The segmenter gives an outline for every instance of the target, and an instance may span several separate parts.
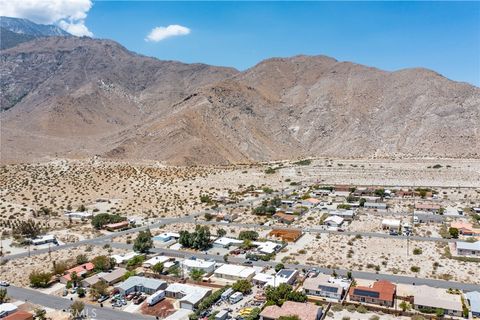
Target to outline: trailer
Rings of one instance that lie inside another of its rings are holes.
[[[164,290],[160,290],[148,297],[146,301],[148,306],[152,306],[154,305],[165,298],[165,292]]]

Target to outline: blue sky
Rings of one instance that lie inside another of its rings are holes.
[[[177,60],[185,62],[200,62],[216,65],[231,66],[241,70],[251,67],[265,58],[301,54],[317,55],[322,54],[344,61],[351,61],[388,70],[396,70],[409,67],[425,67],[436,71],[454,80],[468,82],[480,87],[480,2],[172,2],[94,1],[84,23],[95,37],[113,39],[133,51],[160,59]],[[179,25],[189,29],[189,34],[170,37],[157,42],[145,40],[152,28]]]

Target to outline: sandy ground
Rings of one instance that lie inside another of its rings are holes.
[[[100,255],[111,255],[125,252],[124,250],[116,249],[104,249],[101,247],[92,246],[94,247],[81,246],[81,247],[74,248],[58,251],[51,252],[50,256],[48,253],[22,258],[24,259],[9,260],[4,264],[0,266],[0,272],[2,279],[9,282],[14,285],[18,286],[29,287],[29,276],[31,272],[35,270],[44,271],[52,271],[53,265],[54,262],[67,261],[74,263],[76,256],[80,254],[86,254],[89,259],[93,258]]]
[[[325,234],[319,235],[306,234],[296,243],[288,246],[277,255],[276,259],[288,262],[304,264],[312,264],[326,267],[356,270],[414,276],[429,278],[447,279],[470,283],[480,283],[480,269],[476,262],[463,262],[442,257],[445,244],[423,241],[410,241],[408,255],[407,254],[407,240],[390,238],[388,242],[381,238],[356,238],[351,236],[329,235]],[[415,248],[420,248],[423,252],[417,256],[412,253]],[[410,267],[420,267],[419,272],[412,271]],[[438,266],[433,264],[437,262]]]

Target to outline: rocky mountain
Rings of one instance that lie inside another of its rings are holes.
[[[8,49],[17,45],[37,38],[51,36],[71,36],[69,33],[54,25],[46,25],[38,24],[26,19],[15,18],[2,16],[0,18],[0,50]]]
[[[0,27],[8,30],[15,33],[28,35],[36,37],[55,36],[71,36],[70,34],[57,26],[53,25],[49,25],[39,24],[33,22],[27,19],[0,16]]]
[[[21,43],[35,39],[35,37],[30,35],[24,34],[16,33],[4,28],[0,27],[0,50],[1,50],[13,47]]]
[[[358,157],[393,156],[480,157],[480,89],[465,83],[454,82],[432,71],[424,69],[410,69],[388,72],[323,56],[299,56],[266,60],[243,72],[228,68],[159,60],[134,54],[113,41],[68,37],[52,37],[31,41],[1,52],[0,87],[2,111],[2,161],[27,161],[45,156],[82,157],[96,155],[114,158],[155,159],[175,164],[216,164],[318,156]]]

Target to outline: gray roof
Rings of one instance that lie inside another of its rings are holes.
[[[469,292],[465,294],[470,304],[472,312],[480,312],[480,292],[476,291],[472,291],[474,292]]]
[[[117,280],[123,276],[124,276],[127,271],[125,268],[116,268],[116,269],[110,272],[106,272],[98,275],[103,280],[109,283]]]
[[[154,279],[137,276],[133,276],[131,277],[130,277],[125,281],[121,283],[117,286],[117,288],[125,290],[127,290],[133,287],[138,286],[139,286],[153,290],[157,290],[164,284],[166,284],[166,282],[161,280]]]
[[[480,251],[480,239],[479,241],[473,242],[458,242],[456,243],[457,249],[466,250]]]

